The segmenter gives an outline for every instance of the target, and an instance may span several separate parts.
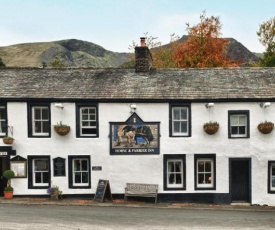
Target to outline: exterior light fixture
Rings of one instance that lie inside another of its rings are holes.
[[[132,114],[136,111],[137,107],[136,104],[131,104],[130,107],[131,111],[129,112]]]
[[[272,104],[269,102],[264,102],[260,103],[260,105],[261,108],[266,108],[270,106]]]
[[[55,107],[61,109],[65,108],[64,107],[62,103],[55,103]]]
[[[212,107],[214,107],[214,103],[207,103],[206,105],[205,103],[205,107],[208,109]]]

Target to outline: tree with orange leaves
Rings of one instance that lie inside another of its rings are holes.
[[[230,61],[230,60],[226,55],[226,51],[229,41],[220,37],[221,24],[219,17],[206,17],[206,13],[204,11],[200,16],[200,23],[192,27],[187,22],[188,40],[180,45],[175,51],[174,59],[178,68],[184,68],[212,67],[219,67],[238,66],[240,63]]]

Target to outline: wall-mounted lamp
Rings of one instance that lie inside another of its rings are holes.
[[[131,113],[130,111],[131,114],[135,112],[137,108],[136,104],[132,104],[130,105]]]
[[[206,105],[205,103],[205,107],[208,109],[212,107],[214,107],[214,103],[207,103]]]
[[[55,103],[55,107],[60,108],[58,109],[63,109],[64,107],[62,103]]]
[[[269,102],[264,102],[260,103],[260,105],[261,108],[266,108],[270,106],[272,104]]]

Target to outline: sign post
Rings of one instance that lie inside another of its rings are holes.
[[[112,197],[110,185],[109,180],[105,180],[101,179],[98,182],[98,184],[94,198],[94,200],[96,200],[102,202],[107,198],[108,199],[112,201]]]

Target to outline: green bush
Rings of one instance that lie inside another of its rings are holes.
[[[13,187],[9,186],[7,187],[6,188],[5,186],[4,191],[13,191]]]
[[[14,171],[10,170],[6,170],[6,172],[5,170],[3,176],[9,180],[15,176],[15,175]]]

